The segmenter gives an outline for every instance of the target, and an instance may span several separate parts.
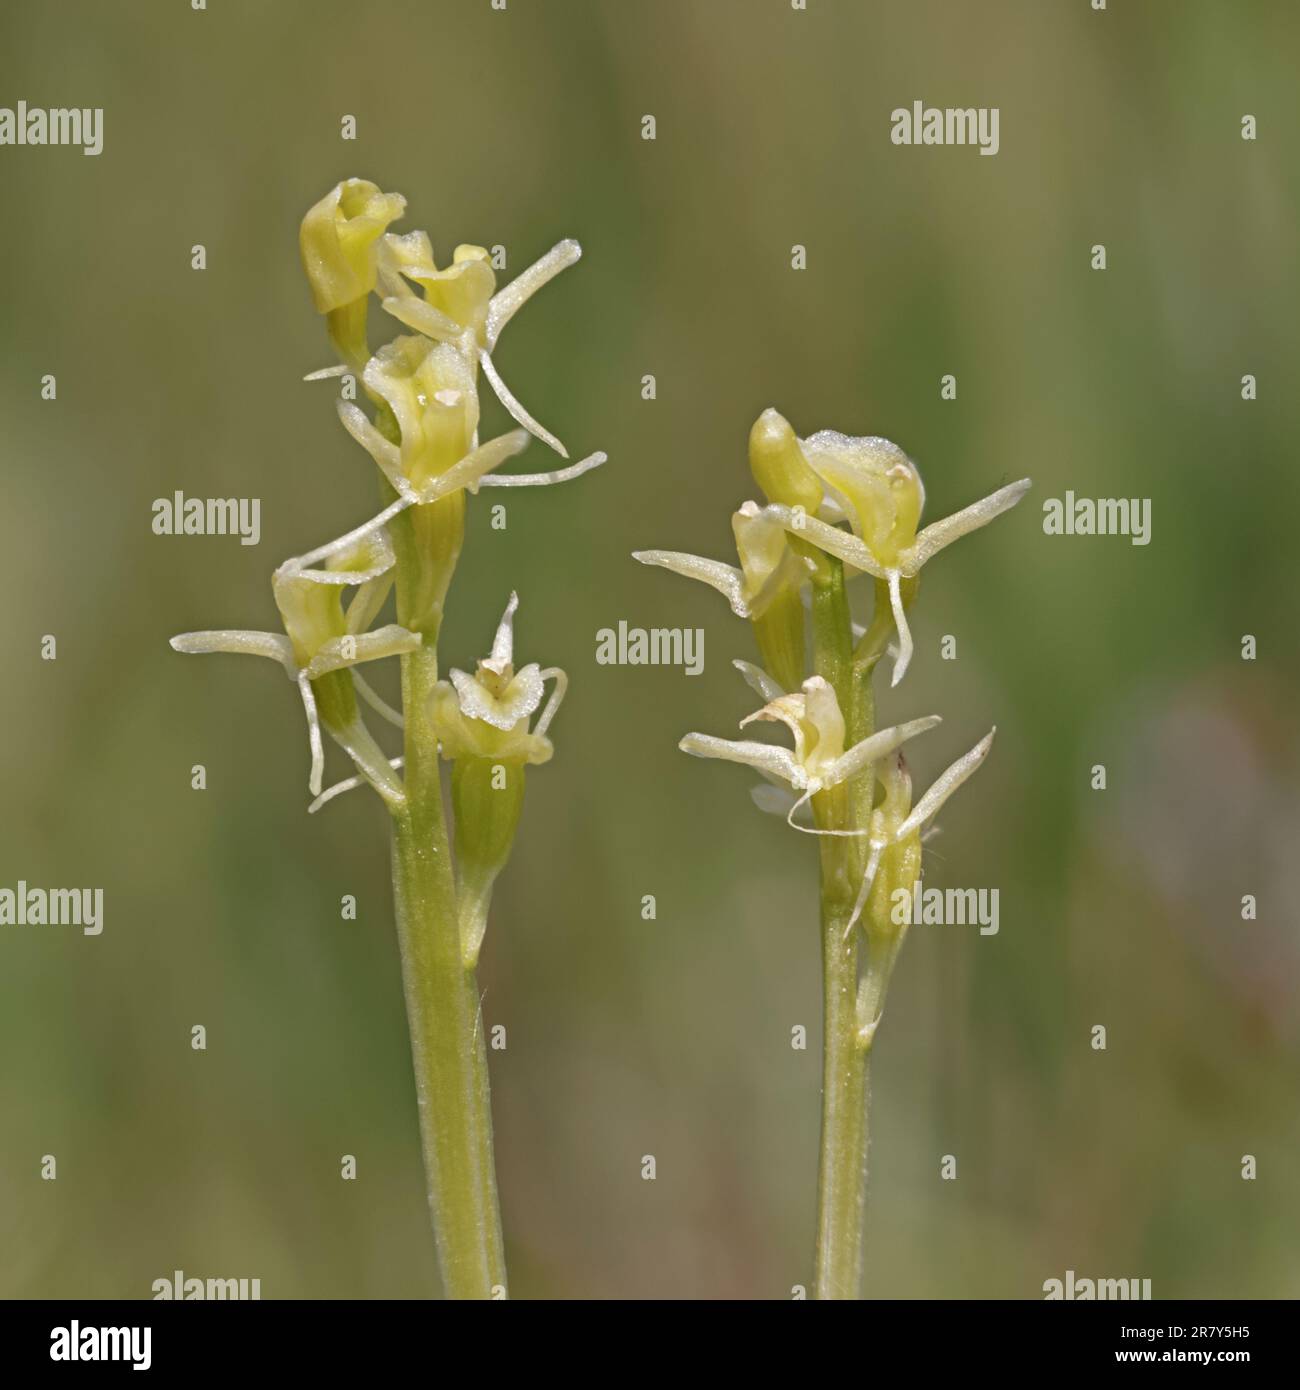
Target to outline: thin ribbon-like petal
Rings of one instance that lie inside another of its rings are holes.
[[[322,792],[308,807],[308,813],[313,814],[330,801],[341,794],[366,784],[368,780],[359,775],[342,780]],[[389,766],[395,769],[402,767],[404,763],[404,758],[400,756],[389,760]]]
[[[535,736],[544,737],[564,698],[568,687],[568,676],[561,668],[545,668],[540,673],[543,681],[550,680],[554,682],[551,695],[533,731]]]
[[[320,722],[310,679],[305,671],[298,674],[297,683],[303,703],[308,725],[311,766],[309,776],[309,789],[315,797],[320,794],[323,776],[324,754]]]
[[[466,334],[465,328],[448,315],[414,294],[387,296],[380,301],[384,310],[408,327],[436,341],[455,343]]]
[[[664,568],[680,575],[706,583],[727,598],[733,612],[739,617],[748,618],[751,614],[744,598],[742,570],[722,562],[680,552],[658,550],[633,551],[633,558],[641,563]]]
[[[681,750],[693,756],[742,763],[763,772],[773,774],[800,791],[806,784],[805,774],[789,750],[775,745],[747,740],[734,741],[691,732],[678,743]]]
[[[1009,485],[957,512],[922,529],[912,544],[900,554],[902,574],[910,578],[915,576],[923,565],[939,551],[961,537],[988,524],[992,520],[1018,503],[1031,486],[1031,479],[1025,478]]]
[[[176,651],[188,654],[203,654],[219,652],[256,655],[278,661],[293,675],[294,669],[292,644],[287,635],[247,630],[210,630],[180,634],[171,638],[168,644]]]
[[[786,693],[779,684],[764,670],[753,663],[740,659],[734,659],[732,664],[739,671],[749,687],[763,699],[765,703],[770,703],[782,697]]]
[[[887,572],[864,542],[850,533],[841,530],[805,513],[780,504],[769,504],[767,511],[780,521],[789,534],[808,541],[824,551],[841,559],[845,564],[881,579],[887,578]]]
[[[373,688],[358,671],[353,670],[352,677],[354,687],[371,708],[389,723],[400,729],[404,729],[404,718],[402,714],[386,702]]]
[[[956,790],[982,765],[991,747],[996,731],[996,725],[980,743],[956,761],[939,776],[895,832],[895,840],[901,840],[917,830],[936,814]]]
[[[942,718],[938,716],[927,716],[881,730],[862,740],[836,759],[823,771],[821,779],[823,787],[832,787],[857,775],[910,739],[939,724]]]
[[[336,406],[340,419],[348,433],[368,452],[399,495],[409,498],[413,496],[413,490],[401,469],[401,453],[399,447],[383,437],[362,410],[353,402],[338,400]]]
[[[577,240],[567,239],[558,244],[493,296],[488,308],[485,333],[489,351],[494,348],[502,330],[522,305],[563,270],[574,264],[581,258],[582,250]]]
[[[913,652],[913,643],[901,594],[901,576],[899,570],[892,568],[889,572],[888,582],[891,610],[899,640],[898,645],[898,654],[895,660],[891,677],[891,688],[897,686],[908,668]]]
[[[330,639],[317,651],[302,673],[310,680],[315,680],[330,672],[366,662],[408,653],[421,647],[422,636],[395,624],[389,624],[374,631]]]
[[[498,399],[512,417],[518,423],[564,458],[568,459],[568,452],[559,439],[538,422],[523,406],[504,383],[487,350],[481,350],[479,356],[484,373]]]
[[[507,487],[544,486],[570,481],[604,464],[608,459],[604,452],[598,451],[565,468],[548,472],[524,474],[489,474],[479,480],[479,487]]]

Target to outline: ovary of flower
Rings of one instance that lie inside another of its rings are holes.
[[[892,847],[904,845],[914,836],[918,852],[922,832],[956,790],[975,773],[986,759],[996,732],[996,725],[977,745],[947,768],[914,806],[910,806],[910,782],[900,760],[891,777],[885,777],[886,800],[872,812],[868,843],[869,853],[862,883],[844,934],[846,940],[860,918],[869,896],[884,853]]]
[[[231,652],[257,655],[278,661],[298,687],[307,717],[311,754],[310,791],[320,794],[324,759],[321,724],[311,683],[330,673],[416,649],[422,637],[395,624],[367,631],[390,589],[394,555],[387,533],[368,523],[365,527],[277,568],[272,589],[288,635],[247,630],[217,630],[187,633],[171,638],[170,646],[183,653]],[[329,730],[388,801],[401,802],[401,784],[392,776],[389,764],[358,719],[352,727]],[[344,586],[358,589],[345,612],[341,601]],[[308,567],[323,559],[326,568]]]
[[[985,525],[1018,502],[1031,485],[1027,478],[1009,485],[953,515],[917,531],[926,496],[918,469],[898,446],[880,437],[851,437],[827,429],[797,442],[804,458],[828,491],[818,516],[784,505],[770,508],[787,529],[849,565],[886,582],[900,647],[890,683],[897,685],[906,671],[914,649],[901,595],[901,580],[914,578],[929,559],[957,539]],[[847,520],[851,534],[833,523]]]
[[[786,819],[794,829],[805,830],[794,822],[795,811],[813,796],[858,776],[909,739],[941,723],[939,716],[928,716],[877,732],[844,750],[845,724],[832,686],[821,677],[815,675],[804,682],[801,693],[778,695],[741,722],[742,728],[754,721],[780,721],[793,733],[794,749],[755,741],[728,740],[697,733],[686,734],[678,746],[689,755],[747,764],[768,778],[784,782],[799,794]],[[855,836],[866,832],[854,830],[812,830],[814,834]]]
[[[646,565],[657,566],[705,583],[724,595],[736,616],[750,620],[760,616],[783,589],[802,585],[810,576],[807,562],[795,555],[785,539],[787,508],[761,507],[755,502],[747,500],[733,516],[733,530],[741,567],[685,553],[661,550],[633,551],[633,558]]]
[[[433,502],[464,487],[475,493],[482,486],[536,486],[568,481],[605,462],[606,456],[599,452],[565,469],[540,474],[494,475],[494,471],[525,448],[530,439],[525,430],[516,430],[476,446],[479,410],[472,370],[456,347],[405,334],[377,351],[367,364],[362,377],[367,387],[390,408],[399,428],[400,443],[387,439],[356,404],[340,399],[336,405],[344,427],[369,453],[406,506]]]
[[[549,762],[554,750],[546,735],[567,691],[567,675],[558,668],[541,668],[533,662],[516,671],[513,665],[513,619],[518,607],[518,594],[512,593],[495,635],[490,655],[478,662],[474,675],[452,668],[449,682],[439,682],[433,693],[431,714],[444,758],[453,759],[464,756],[533,764]],[[541,707],[547,680],[554,682],[551,695],[534,728],[529,727],[532,716]]]
[[[495,394],[515,421],[566,459],[569,455],[561,442],[526,410],[502,380],[491,356],[502,330],[522,305],[558,274],[581,259],[581,246],[572,239],[561,242],[497,293],[488,250],[476,245],[457,246],[450,268],[437,269],[427,234],[417,232],[404,237],[386,236],[379,252],[380,278],[384,292],[383,307],[399,321],[433,339],[456,345],[469,361],[480,364]],[[423,287],[423,299],[403,282],[408,279]]]

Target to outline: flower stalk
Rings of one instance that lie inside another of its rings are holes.
[[[285,633],[224,629],[182,634],[171,642],[182,653],[239,652],[277,660],[298,689],[309,726],[311,813],[352,788],[370,785],[389,814],[396,923],[428,1200],[444,1293],[448,1298],[505,1298],[507,1277],[494,1159],[486,1041],[476,971],[495,881],[509,859],[521,811],[526,767],[548,762],[554,752],[547,733],[568,685],[559,668],[513,667],[513,593],[488,655],[473,675],[457,670],[440,680],[438,646],[446,601],[463,549],[467,500],[484,487],[538,487],[570,481],[605,462],[600,452],[558,470],[524,474],[502,470],[535,436],[567,459],[561,441],[535,421],[506,386],[490,356],[499,334],[529,298],[581,255],[577,242],[564,241],[499,292],[488,253],[482,247],[458,246],[448,267],[438,268],[426,233],[392,234],[386,228],[405,213],[405,198],[356,178],[342,182],[308,211],[299,234],[303,265],[338,362],[308,378],[359,377],[369,409],[343,394],[336,403],[340,422],[378,467],[383,508],[367,522],[276,569],[272,588]],[[392,655],[401,659],[402,708],[391,708],[355,668]],[[479,371],[520,429],[480,442]],[[369,296],[408,329],[371,353]],[[356,774],[322,790],[326,733],[350,760]],[[402,752],[390,758],[370,731],[363,707],[402,730]],[[440,760],[451,761],[452,817],[444,802]],[[373,627],[394,592],[397,622]]]
[[[752,626],[763,666],[735,663],[765,705],[740,723],[783,722],[793,736],[793,747],[689,733],[679,744],[689,754],[749,765],[766,780],[752,795],[760,809],[783,814],[791,828],[819,837],[820,944],[823,984],[822,1104],[813,1290],[819,1300],[860,1297],[865,1245],[871,1056],[889,984],[907,928],[892,911],[899,889],[910,891],[922,872],[922,834],[951,794],[981,765],[991,745],[992,733],[946,770],[914,807],[902,745],[941,722],[932,716],[876,730],[873,674],[883,655],[894,652],[892,685],[903,679],[914,649],[906,613],[915,600],[921,568],[943,548],[1012,507],[1030,486],[1024,479],[918,532],[925,497],[918,470],[898,446],[877,437],[856,438],[825,430],[802,440],[775,410],[767,410],[755,424],[748,439],[751,471],[768,503],[745,502],[732,519],[740,566],[671,551],[635,551],[635,559],[709,584]],[[865,627],[854,623],[848,581],[865,575],[872,579],[872,611]],[[805,594],[812,623],[803,623]]]

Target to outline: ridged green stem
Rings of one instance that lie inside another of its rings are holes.
[[[437,675],[437,613],[415,611],[421,593],[427,591],[425,564],[409,514],[402,514],[392,526],[398,558],[398,621],[423,632],[424,646],[402,658],[402,690],[405,719],[405,806],[394,812],[392,862],[398,938],[411,1043],[429,1205],[445,1297],[457,1299],[486,1299],[505,1295],[506,1275],[494,1163],[486,1045],[475,973],[463,964],[456,898],[439,769],[437,740],[426,714]]]

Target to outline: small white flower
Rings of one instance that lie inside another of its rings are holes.
[[[567,690],[567,675],[560,668],[541,668],[533,662],[516,671],[513,665],[513,619],[518,607],[518,595],[512,593],[495,635],[490,655],[478,662],[474,675],[455,668],[449,672],[450,682],[440,681],[433,692],[431,714],[445,758],[479,757],[506,763],[545,763],[554,751],[546,735]],[[542,705],[547,681],[553,682],[552,693],[534,728],[529,722]]]
[[[843,561],[847,566],[886,582],[900,647],[890,683],[897,685],[906,671],[914,649],[901,595],[901,581],[915,578],[928,560],[959,538],[983,526],[1019,502],[1031,485],[1029,478],[1020,480],[917,532],[926,496],[919,471],[900,447],[878,436],[854,437],[826,429],[796,442],[799,453],[825,491],[816,512],[779,503],[767,508],[787,530]],[[761,416],[785,423],[773,410]],[[847,532],[838,527],[846,521],[851,530]]]
[[[646,565],[660,567],[705,583],[722,594],[736,616],[750,620],[761,617],[778,595],[787,589],[800,587],[809,577],[808,563],[794,554],[786,540],[783,510],[746,501],[733,516],[733,529],[741,567],[685,553],[661,550],[633,551],[633,558]]]
[[[787,785],[798,795],[786,818],[796,830],[795,812],[814,795],[858,776],[909,739],[941,723],[939,716],[929,716],[879,731],[845,750],[844,746],[845,724],[832,686],[822,678],[815,675],[804,682],[800,694],[777,693],[763,707],[740,722],[742,728],[754,721],[781,721],[792,731],[794,748],[747,740],[728,740],[697,733],[686,734],[678,746],[690,755],[740,763],[754,768],[767,778]],[[767,676],[746,664],[741,673],[759,682],[764,694],[771,690]],[[814,830],[818,834],[856,836],[862,831]]]
[[[278,661],[299,689],[307,719],[311,754],[310,789],[315,796],[321,792],[324,757],[320,715],[314,684],[337,672],[348,671],[359,664],[409,652],[421,646],[421,636],[393,623],[368,632],[391,587],[394,554],[386,531],[371,522],[340,539],[280,566],[273,575],[273,592],[285,626],[285,634],[242,630],[213,630],[179,634],[169,644],[182,653],[227,652],[256,655]],[[346,707],[342,718],[325,720],[325,727],[387,801],[398,804],[404,795],[400,781],[354,709],[347,710],[351,687],[331,689]],[[358,590],[345,611],[341,599],[345,586]],[[357,683],[365,698],[383,705],[362,681]],[[309,568],[322,559],[326,568]]]
[[[495,394],[515,421],[566,459],[569,455],[561,442],[523,407],[501,378],[491,356],[502,330],[519,309],[555,276],[581,259],[581,247],[572,238],[561,242],[497,293],[488,250],[467,244],[456,248],[450,268],[438,270],[427,234],[416,232],[404,237],[386,235],[379,251],[379,274],[384,290],[383,307],[401,322],[432,339],[455,344],[470,361],[481,366]],[[423,298],[412,291],[403,281],[411,280],[423,288]]]

